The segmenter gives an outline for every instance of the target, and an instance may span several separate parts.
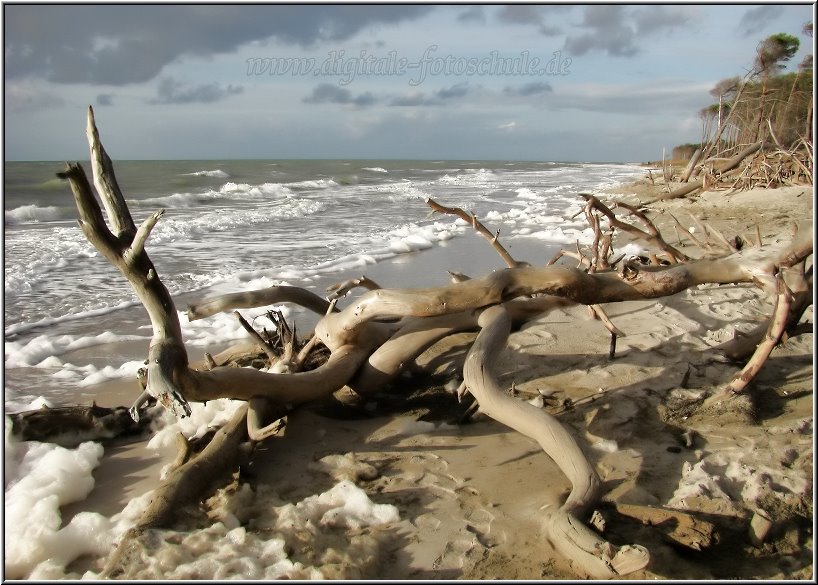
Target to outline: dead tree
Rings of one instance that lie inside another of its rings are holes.
[[[492,373],[491,360],[505,343],[512,323],[526,320],[558,306],[573,303],[595,306],[605,303],[665,297],[704,283],[753,283],[773,298],[778,298],[770,335],[777,338],[793,307],[787,291],[805,289],[798,279],[812,250],[811,228],[805,225],[793,240],[757,248],[731,246],[723,237],[708,245],[705,256],[695,260],[668,244],[641,210],[621,204],[617,208],[644,225],[641,230],[593,196],[586,196],[586,213],[597,234],[591,252],[578,251],[579,265],[532,266],[513,260],[492,234],[470,215],[473,227],[490,239],[509,267],[479,278],[461,277],[448,286],[417,289],[385,289],[364,279],[339,286],[345,293],[360,285],[369,289],[342,308],[301,288],[284,286],[227,295],[192,305],[187,312],[192,320],[223,311],[291,302],[320,314],[314,337],[330,351],[325,363],[309,371],[264,372],[250,368],[217,367],[195,370],[189,363],[174,303],[146,252],[143,245],[164,212],[158,210],[137,229],[115,179],[113,166],[100,142],[93,115],[89,107],[88,130],[94,181],[111,226],[107,225],[98,202],[80,164],[69,164],[60,176],[69,180],[80,216],[80,226],[91,243],[128,279],[149,315],[153,327],[145,391],[131,410],[137,417],[140,405],[151,395],[178,416],[189,414],[189,402],[228,398],[246,401],[219,444],[229,445],[228,455],[235,452],[245,424],[252,440],[260,440],[272,433],[272,421],[290,409],[348,387],[360,393],[377,391],[431,344],[459,330],[480,330],[464,366],[465,389],[475,396],[482,412],[535,439],[571,481],[573,489],[559,510],[548,515],[547,536],[573,563],[579,574],[595,577],[617,577],[642,568],[648,563],[648,551],[638,546],[615,547],[583,524],[599,497],[599,478],[576,439],[558,420],[538,408],[504,395]],[[230,460],[212,450],[200,464],[184,464],[156,495],[159,502],[139,524],[140,528],[169,524],[174,509],[191,484],[202,484],[181,471],[223,468]],[[658,249],[648,259],[612,257],[612,231],[624,231]],[[768,344],[761,344],[752,359],[752,375],[764,361]],[[436,211],[466,213],[429,202]],[[273,417],[265,419],[265,409],[275,407]],[[728,395],[742,390],[731,386]]]

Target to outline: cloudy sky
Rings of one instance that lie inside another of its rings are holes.
[[[812,51],[812,39],[800,33],[804,24],[812,19],[812,5],[617,5],[403,6],[135,5],[7,5],[3,6],[5,37],[5,155],[7,160],[69,160],[85,158],[84,110],[93,104],[106,146],[114,159],[327,158],[496,159],[619,161],[655,160],[676,144],[699,141],[698,110],[712,102],[708,92],[721,79],[747,72],[760,40],[779,31],[796,35],[803,43],[790,68]]]

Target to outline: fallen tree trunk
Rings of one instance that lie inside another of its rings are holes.
[[[731,171],[738,167],[744,159],[761,149],[763,142],[758,142],[747,147],[735,156],[713,170],[720,176]],[[683,197],[692,193],[704,186],[704,179],[699,180],[685,185],[667,194],[656,197],[653,201],[661,201]]]

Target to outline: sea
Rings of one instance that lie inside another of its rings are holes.
[[[645,169],[637,164],[496,161],[412,160],[175,160],[171,161],[114,161],[118,181],[137,225],[157,209],[167,210],[150,236],[146,249],[175,302],[192,359],[221,350],[247,335],[230,313],[189,323],[185,314],[186,304],[215,295],[282,284],[303,286],[325,297],[331,284],[364,275],[387,287],[439,286],[449,282],[449,270],[477,277],[505,266],[486,241],[461,219],[431,212],[426,199],[467,210],[496,233],[515,259],[544,264],[561,248],[572,248],[593,238],[581,212],[581,192],[597,193],[640,177]],[[56,177],[64,162],[6,162],[4,166],[4,403],[6,412],[24,409],[39,400],[56,405],[91,403],[97,385],[108,380],[134,378],[146,355],[151,332],[149,321],[126,280],[87,242],[77,223],[77,213],[68,184]],[[318,318],[294,307],[280,307],[305,336]],[[266,307],[243,312],[259,328],[267,326]]]

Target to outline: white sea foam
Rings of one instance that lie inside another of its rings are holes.
[[[7,231],[4,238],[5,256],[5,274],[4,289],[6,295],[25,294],[31,292],[36,285],[52,278],[54,270],[69,267],[70,260],[80,260],[97,256],[97,252],[87,241],[78,228],[53,227],[49,229],[37,230],[18,229],[12,232]]]
[[[444,175],[437,180],[438,183],[449,185],[466,186],[492,186],[500,179],[497,174],[484,168],[478,169],[466,169],[463,174],[453,175]]]
[[[67,567],[75,560],[84,555],[94,558],[107,556],[124,532],[132,527],[150,502],[152,491],[132,499],[122,511],[109,518],[94,512],[79,512],[64,526],[60,509],[65,504],[83,501],[91,492],[94,486],[93,470],[99,465],[103,454],[102,445],[92,442],[84,442],[74,449],[67,449],[53,444],[30,441],[21,441],[11,433],[11,420],[5,417],[4,499],[5,537],[4,565],[6,578],[15,579],[48,580],[81,577],[75,573],[67,572]],[[82,577],[96,578],[96,574],[88,573]]]
[[[108,380],[119,379],[135,378],[139,369],[145,367],[144,360],[132,360],[118,366],[119,367],[109,366],[104,366],[101,370],[91,366],[83,371],[86,375],[79,381],[78,386],[85,387],[101,383]],[[69,370],[60,370],[63,371],[71,371]],[[90,373],[87,369],[91,369]]]
[[[540,199],[540,195],[536,192],[528,188],[524,187],[522,188],[516,189],[517,197],[523,199],[531,199],[535,200]]]
[[[429,197],[429,193],[416,183],[408,180],[403,180],[399,182],[393,182],[367,187],[369,189],[378,192],[386,193],[390,195],[390,200],[397,202],[406,199],[419,199],[424,200]]]
[[[8,341],[4,343],[5,367],[53,367],[51,362],[44,362],[49,358],[62,355],[67,352],[94,346],[119,342],[146,339],[146,336],[130,335],[118,335],[108,331],[92,336],[80,336],[64,335],[54,336],[43,334],[24,342]]]
[[[328,490],[295,502],[281,503],[281,498],[265,485],[256,492],[246,483],[236,492],[220,491],[212,501],[220,502],[212,513],[219,520],[204,528],[181,532],[158,530],[154,539],[144,541],[145,548],[136,548],[132,551],[130,567],[136,579],[256,580],[290,579],[347,579],[360,578],[377,567],[379,559],[376,533],[364,529],[369,527],[387,525],[400,520],[396,506],[373,503],[362,489],[350,481],[342,480]],[[305,538],[331,562],[310,567],[289,557]],[[125,511],[110,520],[121,534],[122,527],[133,514]],[[84,578],[98,578],[94,573],[87,572]],[[263,528],[254,531],[253,525]]]
[[[424,226],[412,223],[372,237],[371,242],[376,246],[364,253],[356,253],[347,255],[319,264],[313,268],[316,273],[323,274],[334,273],[350,270],[357,270],[395,256],[402,254],[419,251],[430,248],[440,242],[448,240],[465,231],[455,222],[448,224],[439,221],[433,224]]]
[[[193,217],[180,214],[175,215],[167,214],[154,230],[151,239],[152,243],[161,244],[183,240],[196,236],[217,232],[228,232],[239,231],[247,226],[270,223],[276,220],[302,217],[318,213],[325,206],[322,202],[311,200],[290,199],[285,202],[268,206],[232,210],[228,213],[221,211],[205,211]]]
[[[389,172],[385,169],[381,167],[363,167],[362,170],[381,173],[387,173]]]
[[[101,555],[109,551],[111,543],[106,529],[107,519],[97,514],[78,514],[67,525],[61,526],[60,506],[83,500],[93,490],[94,482],[92,471],[98,465],[104,449],[95,442],[84,442],[75,449],[66,449],[52,444],[35,442],[20,442],[11,433],[11,419],[5,417],[5,492],[4,496],[5,535],[4,566],[7,579],[46,578],[50,574],[62,572],[69,563],[83,554]]]
[[[218,313],[206,318],[190,321],[185,312],[178,312],[179,319],[186,343],[193,346],[206,347],[212,344],[227,341],[247,338],[248,334],[234,316],[230,313]],[[262,307],[242,310],[242,316],[257,329],[266,328],[271,329],[276,326],[265,316],[269,310],[279,310],[286,319],[291,313],[291,308],[285,305],[280,306]],[[241,290],[255,290],[256,287],[243,288]]]
[[[190,403],[191,415],[181,419],[177,418],[168,411],[163,409],[160,416],[152,422],[152,428],[155,432],[147,445],[148,449],[160,452],[172,452],[175,448],[176,436],[180,433],[189,439],[203,437],[212,427],[220,427],[231,419],[236,410],[243,405],[243,401],[222,398],[201,403]]]
[[[277,197],[288,196],[292,194],[291,190],[284,184],[276,183],[266,183],[255,185],[244,183],[227,182],[221,188],[219,193],[242,197]]]

